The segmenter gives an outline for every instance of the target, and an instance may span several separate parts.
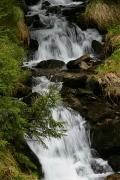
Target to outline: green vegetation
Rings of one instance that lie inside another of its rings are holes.
[[[17,96],[18,93],[23,93],[21,91],[27,92],[27,89],[29,89],[26,84],[27,81],[30,76],[30,72],[27,70],[22,70],[21,66],[26,55],[26,50],[23,43],[25,46],[29,44],[29,33],[24,21],[24,15],[17,0],[2,0],[0,3],[0,125],[1,123],[0,130],[0,179],[9,180],[38,180],[38,168],[33,159],[34,158],[29,156],[29,151],[26,146],[24,138],[25,134],[31,138],[35,137],[34,138],[43,144],[44,144],[43,138],[48,136],[57,138],[62,136],[64,132],[63,127],[63,123],[52,119],[52,115],[50,109],[56,106],[60,102],[60,98],[58,92],[54,88],[50,88],[50,93],[44,95],[34,99],[33,100],[32,106],[29,106],[18,99]]]
[[[111,0],[113,1],[105,0],[91,0],[88,6],[87,7],[85,14],[85,18],[88,24],[90,23],[94,23],[98,25],[99,27],[106,28],[110,27],[111,25],[115,25],[119,24],[120,20],[120,10],[119,12],[120,6],[120,2],[118,1]]]
[[[106,0],[91,0],[88,5],[86,11],[84,15],[86,22],[86,23],[90,24],[94,24],[98,27],[107,30],[108,34],[107,32],[105,43],[105,48],[106,58],[103,64],[99,65],[96,71],[95,77],[98,82],[100,83],[103,88],[103,89],[105,96],[112,96],[110,95],[116,96],[120,96],[120,24],[120,10],[119,12],[120,6],[120,1],[116,0],[117,1],[111,0],[112,1]]]
[[[4,151],[0,151],[0,179],[3,180],[1,179],[8,180],[36,180],[38,179],[36,175],[31,173],[31,172],[27,174],[23,173],[19,167],[19,165],[12,154],[9,150],[5,150],[6,147],[7,149],[7,146],[5,146],[4,149]],[[0,144],[1,146],[1,141]]]
[[[31,122],[32,124],[30,129],[30,133],[34,135],[43,145],[45,145],[44,142],[43,137],[53,137],[60,138],[63,134],[64,136],[65,129],[64,131],[63,124],[65,122],[58,122],[57,120],[53,120],[52,116],[51,109],[55,107],[61,103],[61,99],[57,90],[52,87],[51,87],[49,91],[49,93],[47,93],[41,96],[33,101],[32,106],[30,109],[29,113],[29,117],[31,117],[30,123]],[[36,126],[39,130],[39,132],[36,131]],[[57,132],[56,130],[57,128]]]

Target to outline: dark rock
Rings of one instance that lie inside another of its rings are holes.
[[[92,143],[95,149],[97,149],[100,154],[104,157],[107,158],[115,154],[116,154],[120,153],[120,120],[116,119],[118,118],[115,119],[115,114],[112,115],[114,115],[114,119],[106,119],[106,122],[104,118],[104,123],[98,123],[94,128],[92,135]]]
[[[50,2],[46,1],[45,0],[42,4],[42,9],[46,9],[50,8],[49,5],[50,7]]]
[[[84,4],[73,5],[69,5],[62,8],[62,15],[65,16],[69,16],[69,17],[73,16],[78,12],[83,13],[85,10],[85,4],[83,3]]]
[[[93,52],[95,57],[99,59],[104,59],[105,55],[104,54],[104,50],[103,46],[99,41],[93,40],[92,43]]]
[[[54,82],[62,82],[63,80],[64,75],[64,71],[61,71],[63,70],[56,68],[58,69],[47,69],[39,68],[36,68],[32,69],[32,75],[35,77],[41,76],[45,76],[49,79]]]
[[[29,26],[31,26],[29,27],[33,29],[31,30],[43,28],[46,27],[46,24],[45,24],[41,21],[39,16],[36,14],[37,15],[32,15],[30,10],[29,12],[28,10],[26,17],[25,15],[26,24]]]
[[[30,43],[29,48],[30,50],[35,51],[38,49],[39,45],[37,41],[38,40],[30,39]]]
[[[94,94],[98,96],[102,95],[102,88],[98,81],[93,77],[95,76],[91,76],[91,77],[87,79],[86,86],[86,88],[92,91],[93,91]]]
[[[69,5],[64,5],[66,6],[62,5],[55,5],[53,6],[47,3],[47,0],[45,4],[48,4],[48,6],[47,6],[43,4],[43,10],[44,8],[47,9],[47,13],[60,14],[62,13],[62,15],[68,17],[72,17],[78,12],[84,12],[85,10],[85,4],[78,4],[74,5],[76,4],[72,5],[73,4]]]
[[[84,75],[80,75],[80,77],[76,78],[72,77],[74,78],[64,78],[64,81],[63,86],[66,87],[70,87],[74,89],[79,88],[85,88],[87,77],[87,76],[83,74]]]
[[[113,156],[109,157],[108,162],[113,169],[113,170],[118,172],[119,170],[120,172],[120,155],[111,155]]]
[[[56,5],[58,6],[50,6],[48,10],[47,9],[47,13],[60,14],[61,14],[61,7],[63,6],[60,5]]]
[[[51,60],[46,60],[42,61],[38,64],[37,64],[36,68],[40,68],[49,69],[62,68],[66,65],[65,64],[64,62],[60,60],[56,60],[50,59]]]
[[[32,92],[32,91],[31,87],[24,85],[20,86],[19,86],[15,94],[15,97],[20,98],[21,98],[28,95],[28,94]]]
[[[32,105],[32,102],[41,95],[36,92],[33,93],[30,93],[26,96],[23,97],[22,101],[29,105]]]
[[[107,180],[120,180],[120,173],[116,173],[118,174],[113,174],[108,176],[106,179]]]
[[[32,27],[36,29],[39,28],[45,27],[45,23],[44,25],[40,20],[39,16],[38,15],[34,15],[33,17],[32,15],[33,22],[32,20],[33,24],[32,22]]]
[[[69,101],[69,106],[70,105],[73,109],[74,108],[72,103],[70,103],[71,102],[70,98],[78,99],[75,101],[80,101],[81,106],[75,107],[75,110],[79,111],[83,117],[87,120],[92,124],[95,124],[100,122],[104,122],[105,119],[113,118],[115,116],[114,113],[114,112],[109,104],[94,95],[93,92],[86,89],[77,88],[77,89],[73,87],[73,90],[71,94],[71,87],[66,86],[65,87],[63,83],[62,93],[62,97]],[[72,93],[72,97],[71,95]]]
[[[35,5],[40,1],[38,0],[25,0],[25,3],[29,6]]]
[[[87,62],[91,62],[89,61],[92,60],[92,59],[89,54],[87,54],[75,60],[69,61],[67,64],[67,68],[70,69],[80,69],[80,68],[84,70],[89,68],[89,65],[88,67]],[[83,63],[84,61],[85,65],[80,63]]]

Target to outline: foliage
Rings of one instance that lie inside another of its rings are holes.
[[[52,116],[52,109],[56,107],[56,105],[60,104],[61,100],[60,96],[59,95],[58,91],[53,88],[50,88],[49,93],[47,93],[38,97],[38,98],[33,101],[32,106],[30,109],[29,114],[31,125],[30,133],[36,138],[43,144],[44,144],[44,138],[47,137],[52,137],[59,138],[64,135],[65,130],[64,129],[63,124],[65,123],[57,121],[56,119],[54,120]],[[37,132],[36,130],[37,127]]]
[[[4,151],[0,151],[0,179],[9,180],[36,180],[38,179],[36,175],[31,175],[23,173],[20,169],[17,162],[16,161],[12,154],[9,150],[5,150],[4,148]]]
[[[86,9],[85,16],[85,20],[86,18],[87,23],[96,23],[99,27],[103,28],[107,28],[111,26],[112,25],[119,25],[120,19],[120,10],[119,12],[120,6],[120,2],[117,3],[117,1],[115,2],[116,1],[100,0],[91,0],[89,4]]]
[[[15,139],[16,137],[21,136],[23,137],[23,133],[27,131],[26,130],[28,126],[27,121],[24,116],[24,114],[23,112],[25,111],[26,105],[20,101],[14,98],[8,97],[0,97],[0,125],[1,123],[0,131],[3,132],[2,137],[6,140],[10,141]]]
[[[27,156],[21,153],[16,153],[15,156],[17,160],[18,163],[19,161],[19,163],[23,168],[28,170],[28,172],[31,168],[33,170],[37,170],[37,169],[36,165],[32,162],[30,160]]]
[[[105,95],[109,95],[119,96],[120,94],[120,26],[118,25],[114,26],[112,26],[108,28],[108,33],[106,37],[106,51],[110,52],[111,55],[107,57],[104,63],[99,66],[96,70],[97,74],[96,73],[96,78],[103,87],[104,85]]]

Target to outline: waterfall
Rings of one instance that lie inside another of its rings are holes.
[[[65,127],[67,130],[67,134],[60,139],[50,138],[44,139],[48,149],[46,149],[36,142],[28,140],[28,144],[35,153],[39,159],[42,165],[43,169],[45,175],[44,180],[103,180],[105,176],[106,176],[112,172],[111,167],[102,159],[98,157],[95,151],[91,149],[90,144],[89,129],[85,120],[79,114],[79,113],[61,104],[61,105],[51,110],[53,118],[65,122]],[[69,60],[78,58],[86,53],[93,55],[93,51],[91,45],[92,40],[102,41],[102,38],[98,31],[94,29],[87,29],[86,31],[82,31],[76,24],[70,24],[59,12],[57,15],[48,11],[47,8],[43,8],[43,3],[46,1],[42,0],[36,5],[29,7],[30,11],[28,14],[30,16],[37,14],[40,20],[44,25],[44,27],[37,29],[31,31],[31,37],[38,41],[39,45],[38,51],[36,51],[34,55],[33,60],[25,63],[26,66],[32,67],[41,61],[50,59],[61,60],[68,62]],[[49,92],[49,86],[56,84],[59,91],[63,83],[58,83],[52,82],[48,79],[43,76],[41,77],[36,77],[37,84],[33,88],[33,92],[36,92],[40,94],[47,93]],[[51,7],[56,6],[66,6],[82,4],[82,1],[62,0],[48,0]]]
[[[36,51],[34,55],[33,60],[26,63],[27,66],[33,66],[43,60],[53,59],[62,60],[66,62],[66,63],[69,61],[80,57],[86,53],[91,53],[91,56],[93,51],[91,47],[92,40],[96,40],[100,42],[102,41],[102,37],[101,36],[96,29],[87,29],[86,31],[82,31],[79,27],[74,24],[70,24],[70,23],[66,21],[65,17],[61,16],[62,15],[58,13],[57,15],[53,13],[48,14],[47,10],[43,9],[42,8],[42,1],[40,1],[37,6],[30,7],[29,17],[30,16],[36,14],[39,16],[40,22],[42,22],[43,23],[45,27],[31,31],[31,38],[37,40],[39,44],[38,51]],[[72,4],[72,3],[76,4],[71,0],[49,0],[49,2],[58,5],[58,3],[66,5],[67,3]],[[78,1],[77,4],[81,4],[83,2]]]
[[[52,113],[53,119],[57,119],[59,121],[64,121],[65,123],[65,127],[67,130],[67,135],[60,139],[50,138],[44,140],[48,148],[47,150],[38,143],[33,141],[28,141],[28,143],[39,159],[42,164],[43,169],[45,174],[45,180],[103,180],[105,176],[109,175],[112,171],[110,167],[107,163],[107,161],[101,160],[103,159],[97,157],[97,156],[94,150],[94,157],[92,154],[91,147],[90,149],[89,133],[87,133],[86,129],[87,125],[85,120],[75,111],[70,108],[69,108],[62,105],[50,110],[52,111]],[[55,84],[59,91],[62,86],[61,82],[57,84],[48,80],[45,76],[41,76],[43,77],[35,78],[37,85],[33,87],[33,92],[36,92],[42,95],[45,93],[48,93],[50,85],[51,86]]]

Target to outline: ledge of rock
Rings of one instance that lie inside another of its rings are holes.
[[[36,68],[50,69],[61,68],[63,68],[65,66],[65,62],[60,60],[49,59],[51,60],[47,60],[41,61],[41,62],[37,64]]]
[[[105,121],[102,123],[97,124],[94,128],[93,134],[92,137],[93,146],[104,156],[107,157],[111,156],[112,154],[116,154],[120,152],[120,115],[116,115],[114,111],[114,117],[110,119],[111,118],[107,118],[103,120]]]
[[[116,173],[118,174],[114,174],[107,177],[106,180],[120,180],[120,173]]]

